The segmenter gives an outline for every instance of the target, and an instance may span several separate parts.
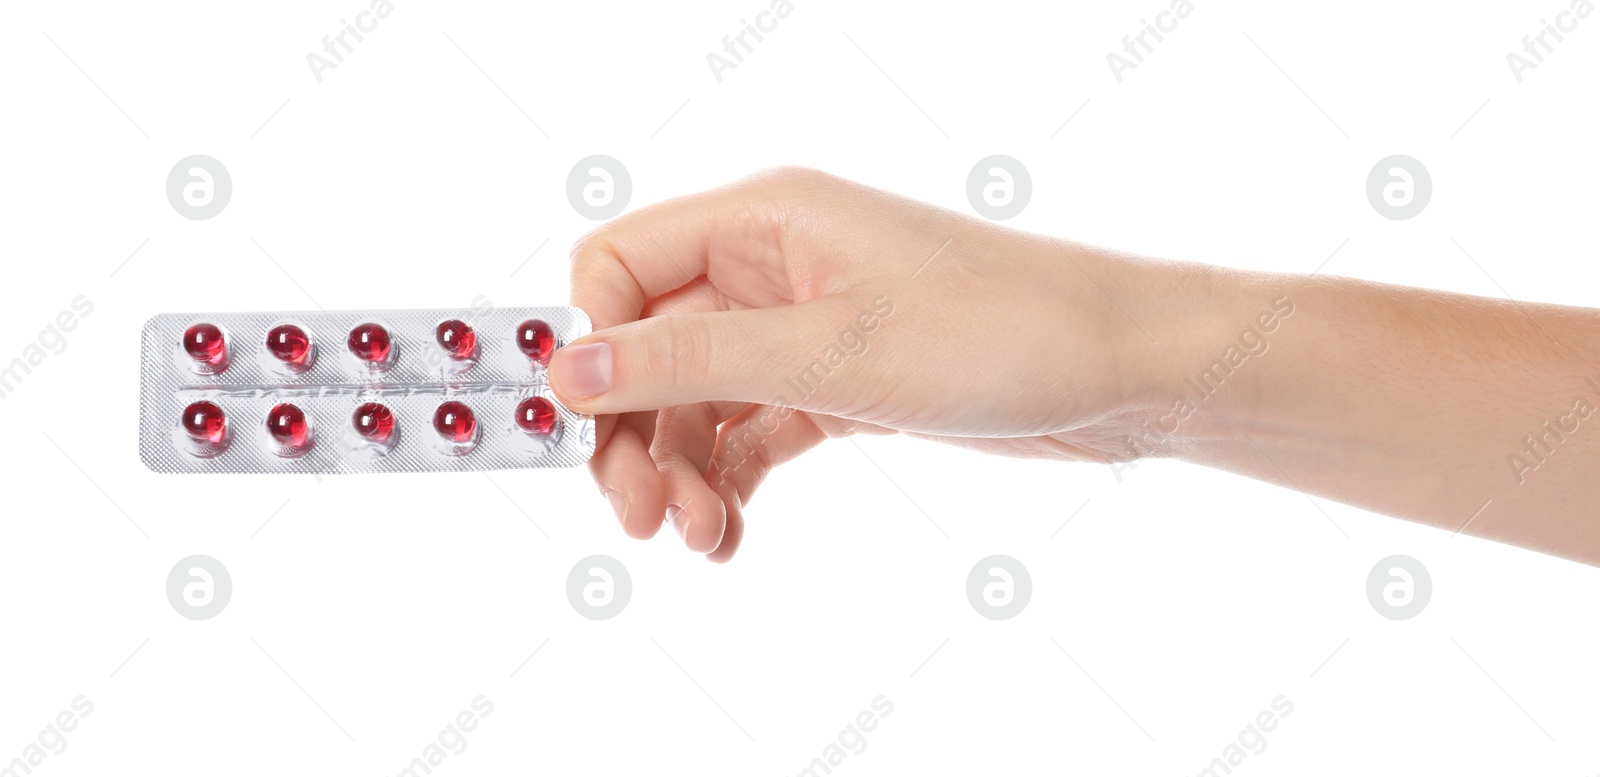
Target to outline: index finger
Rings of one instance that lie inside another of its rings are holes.
[[[782,227],[785,220],[773,175],[746,179],[724,187],[660,202],[618,217],[582,238],[572,250],[572,303],[590,315],[595,331],[638,320],[649,300],[694,282],[702,276],[716,278],[724,275],[738,282],[717,291],[753,306],[767,306],[791,300],[783,264]]]

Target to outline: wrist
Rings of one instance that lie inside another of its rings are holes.
[[[1125,334],[1116,345],[1125,390],[1113,425],[1129,456],[1174,456],[1204,460],[1217,445],[1230,445],[1250,423],[1252,408],[1257,407],[1269,360],[1295,322],[1296,296],[1287,284],[1269,282],[1270,276],[1259,276],[1198,264],[1101,255],[1090,260],[1083,270],[1095,274],[1125,325]]]

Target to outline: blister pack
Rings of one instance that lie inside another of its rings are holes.
[[[554,350],[589,332],[590,321],[580,309],[569,307],[499,308],[483,305],[467,310],[398,310],[274,313],[161,314],[149,319],[142,334],[139,442],[141,458],[152,471],[183,473],[320,473],[459,471],[576,466],[588,460],[595,449],[594,420],[561,407],[550,390],[545,369]]]

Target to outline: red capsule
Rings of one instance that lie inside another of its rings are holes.
[[[554,431],[557,419],[557,413],[553,404],[545,397],[530,397],[523,400],[517,405],[515,419],[517,426],[527,433],[538,436],[548,436]]]
[[[352,422],[356,433],[361,437],[368,440],[381,443],[389,441],[393,435],[395,419],[391,410],[381,403],[364,403],[356,409],[352,417]]]
[[[311,343],[309,336],[299,327],[292,324],[282,324],[269,330],[266,340],[266,346],[270,354],[280,361],[293,366],[301,366],[310,357]]]
[[[476,428],[475,416],[470,408],[458,401],[447,401],[438,406],[434,414],[432,422],[435,429],[444,439],[456,443],[466,443],[474,439]]]
[[[310,430],[308,421],[303,411],[293,404],[284,403],[276,405],[269,410],[266,421],[266,427],[269,435],[274,441],[283,446],[297,449],[307,447],[310,441]]]
[[[381,363],[388,360],[391,347],[391,338],[386,329],[379,324],[369,322],[358,325],[351,330],[347,340],[348,349],[358,358],[369,363]]]
[[[436,341],[452,359],[459,360],[469,359],[474,355],[476,346],[476,334],[472,327],[460,320],[448,320],[440,323],[436,326]]]
[[[182,345],[186,353],[196,361],[206,365],[215,366],[222,365],[227,359],[227,347],[222,330],[214,324],[206,323],[196,323],[187,328],[184,334]]]
[[[542,320],[532,319],[523,322],[518,326],[515,335],[519,349],[531,360],[543,365],[547,365],[555,348],[555,336],[551,326]]]
[[[226,421],[223,411],[214,403],[207,401],[199,401],[185,407],[181,421],[182,427],[187,435],[197,443],[219,444],[226,438]]]

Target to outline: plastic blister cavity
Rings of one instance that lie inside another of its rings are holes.
[[[153,471],[187,473],[322,473],[458,471],[575,466],[588,461],[595,448],[594,420],[559,405],[549,388],[546,370],[552,351],[590,332],[590,322],[581,310],[569,307],[189,314],[158,314],[145,325],[142,337],[139,441],[141,458]]]

